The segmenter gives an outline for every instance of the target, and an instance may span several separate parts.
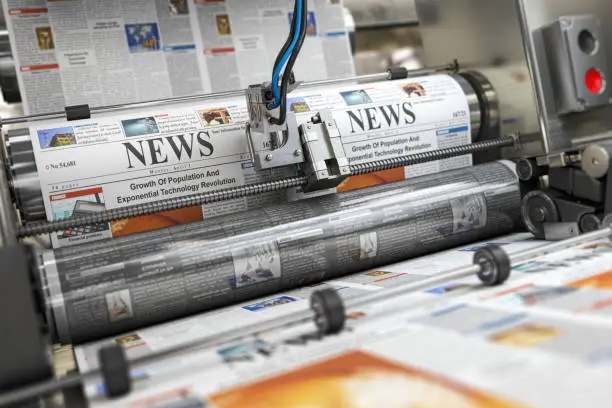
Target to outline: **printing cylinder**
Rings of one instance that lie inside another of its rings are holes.
[[[514,164],[507,162],[492,162],[487,164],[321,197],[222,216],[160,230],[48,251],[42,254],[41,273],[45,287],[49,319],[59,341],[78,343],[97,339],[305,285],[313,284],[363,270],[510,232],[520,226],[520,196]]]
[[[43,163],[36,163],[32,140],[37,141],[36,128],[45,128],[47,121],[27,123],[31,128],[25,127],[9,131],[5,135],[8,153],[7,177],[12,188],[13,196],[22,219],[28,222],[46,220],[45,207],[38,171],[45,171]],[[467,73],[459,75],[451,75],[452,80],[461,88],[468,106],[472,140],[483,139],[496,124],[496,105],[495,94],[484,77],[475,73]],[[83,166],[90,166],[85,169],[80,168],[79,173],[88,174],[90,169],[103,168],[107,175],[124,172],[126,168],[117,168],[108,161],[93,160],[92,158],[80,158],[79,163]],[[291,96],[321,92],[323,101],[336,91],[339,87],[305,87],[304,89],[298,88]],[[416,92],[412,95],[419,94],[418,84],[420,77],[394,81],[400,86],[405,86],[405,92]],[[243,116],[247,114],[244,97],[219,100],[213,103],[217,105],[232,106],[243,106]],[[450,124],[448,117],[453,112],[441,112],[434,99],[431,104],[431,112]],[[390,83],[389,81],[357,85],[377,92],[377,87]],[[72,126],[75,122],[57,121],[48,125],[55,128]],[[81,124],[94,123],[106,114],[94,114],[91,120],[77,122]],[[130,111],[114,113],[114,115],[130,115]],[[347,106],[339,104],[332,109],[341,109]],[[189,111],[189,105],[185,105],[185,112]],[[414,89],[410,88],[410,84],[418,86]],[[312,109],[312,115],[316,114],[316,109]],[[76,156],[69,156],[69,160],[73,160]],[[102,155],[93,159],[104,159]],[[161,110],[168,105],[160,105]],[[146,108],[153,112],[156,108]]]

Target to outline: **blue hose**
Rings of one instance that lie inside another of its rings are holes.
[[[292,53],[298,41],[300,35],[302,20],[302,0],[296,0],[298,3],[298,8],[297,14],[293,16],[294,20],[297,19],[297,24],[296,28],[294,32],[294,37],[290,45],[283,56],[279,64],[274,68],[272,80],[271,87],[274,97],[274,102],[269,105],[271,109],[277,108],[280,104],[281,98],[279,89],[278,84],[281,71],[288,59]],[[285,75],[289,75],[292,73],[285,73]]]

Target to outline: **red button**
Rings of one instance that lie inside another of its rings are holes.
[[[603,89],[605,85],[603,76],[598,70],[594,69],[590,69],[586,72],[585,79],[585,86],[591,93],[595,94],[599,94]]]

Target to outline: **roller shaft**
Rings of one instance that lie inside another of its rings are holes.
[[[31,224],[20,227],[17,232],[17,236],[21,238],[61,231],[74,227],[118,220],[157,213],[181,208],[252,196],[306,185],[307,178],[298,176],[276,181],[260,183],[163,200],[110,210],[90,215],[70,218],[51,222]],[[437,150],[351,166],[352,175],[358,175],[444,159],[484,151],[513,146],[517,141],[512,137],[504,137],[467,145]]]

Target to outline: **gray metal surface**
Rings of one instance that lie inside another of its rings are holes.
[[[604,177],[608,173],[610,161],[610,155],[612,151],[612,143],[605,143],[601,144],[594,144],[587,147],[582,153],[582,157],[581,166],[585,173],[586,173],[591,177],[597,179]]]
[[[308,179],[308,184],[304,190],[306,192],[319,189],[332,188],[336,187],[351,174],[349,163],[343,146],[340,132],[330,110],[319,111],[319,117],[299,126],[299,133],[303,149],[308,160],[302,167],[304,174]]]
[[[544,52],[547,58],[547,66],[557,110],[559,115],[580,112],[609,104],[610,96],[610,87],[606,87],[597,93],[590,92],[585,86],[585,72],[596,67],[597,72],[608,72],[606,50],[601,24],[596,16],[582,15],[580,16],[566,16],[541,29],[541,33],[536,34],[542,37],[541,49],[536,49],[537,56]]]
[[[508,156],[537,156],[556,153],[584,146],[588,143],[609,137],[612,126],[612,107],[574,115],[562,116],[558,115],[540,29],[563,16],[586,14],[597,16],[601,21],[603,36],[599,45],[607,49],[608,67],[612,66],[612,9],[608,0],[495,0],[416,0],[425,51],[425,61],[427,65],[457,57],[463,67],[478,70],[487,76],[492,83],[499,97],[503,134],[518,130],[524,137],[523,149],[515,153],[509,152]]]
[[[513,164],[496,162],[479,166],[328,196],[215,218],[162,230],[57,250],[45,254],[43,281],[59,281],[60,296],[48,297],[54,315],[66,315],[66,325],[55,324],[60,341],[78,343],[269,294],[459,245],[515,230],[520,224],[520,196]]]

